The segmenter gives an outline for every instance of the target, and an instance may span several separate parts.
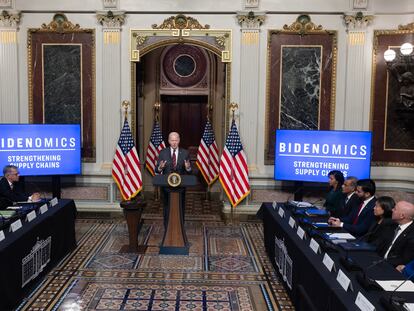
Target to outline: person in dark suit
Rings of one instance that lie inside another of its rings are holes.
[[[352,176],[348,176],[345,180],[343,185],[342,186],[343,200],[342,217],[348,216],[351,211],[352,210],[360,205],[361,201],[356,192],[357,183],[358,179],[357,178]]]
[[[392,218],[398,225],[393,235],[390,235],[384,238],[384,243],[382,248],[378,250],[378,253],[386,259],[391,264],[396,267],[407,264],[414,259],[414,225],[413,221],[414,217],[414,205],[406,201],[399,201],[395,206],[392,213]]]
[[[8,200],[10,203],[22,201],[31,201],[35,202],[40,200],[40,193],[34,193],[31,195],[25,193],[23,189],[24,189],[23,183],[19,181],[19,176],[18,167],[11,165],[6,165],[3,169],[3,177],[0,181],[0,198],[5,204]]]
[[[375,220],[374,212],[374,208],[376,200],[375,196],[376,186],[374,181],[370,179],[362,179],[357,182],[357,188],[356,193],[361,201],[360,205],[352,210],[347,216],[339,218],[335,218],[333,217],[329,218],[328,222],[331,226],[336,227],[342,227],[350,233],[354,235],[359,237],[365,235]]]
[[[175,132],[171,132],[168,137],[169,147],[162,150],[159,155],[155,169],[156,174],[163,174],[167,175],[172,172],[176,172],[179,174],[191,174],[192,170],[188,151],[182,148],[179,148],[180,138],[179,134]]]
[[[191,174],[192,170],[188,151],[182,148],[179,148],[180,138],[179,134],[175,132],[171,132],[168,137],[169,147],[162,150],[159,155],[155,169],[156,174],[162,174],[167,175],[173,172],[180,174]],[[168,196],[168,188],[162,187],[163,200],[164,206],[163,212],[164,216],[164,227],[167,227],[169,211]],[[181,211],[182,221],[184,221],[185,209]],[[185,194],[186,193],[182,194],[182,198],[185,203]],[[181,205],[184,207],[185,204]]]
[[[344,182],[344,178],[343,173],[337,170],[334,170],[328,173],[328,180],[330,191],[328,192],[324,206],[331,216],[338,217],[342,214],[343,202],[342,186]]]
[[[384,248],[383,242],[385,237],[389,236],[393,236],[397,225],[392,219],[392,211],[395,205],[395,201],[391,197],[387,196],[382,196],[377,199],[376,204],[374,208],[374,213],[376,220],[371,226],[369,230],[364,239],[365,241],[374,245],[379,249]]]

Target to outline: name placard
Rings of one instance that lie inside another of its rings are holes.
[[[311,238],[309,247],[310,247],[315,254],[317,254],[320,248],[319,244],[312,238]]]
[[[30,222],[36,218],[36,213],[34,210],[32,211],[31,212],[27,214],[26,219],[29,223]]]
[[[293,228],[294,228],[296,224],[295,220],[291,217],[289,217],[289,222],[288,222],[290,227]]]
[[[51,207],[53,207],[58,204],[58,200],[56,197],[54,198],[50,201]]]
[[[284,209],[280,207],[278,213],[281,218],[284,218],[285,213]]]
[[[336,279],[338,283],[342,286],[345,291],[347,291],[350,285],[350,280],[341,269],[339,269],[338,274]]]
[[[16,232],[18,230],[22,227],[22,223],[20,219],[17,220],[10,225],[10,229],[12,232]]]
[[[375,306],[360,292],[358,292],[355,302],[355,303],[359,308],[360,310],[365,311],[375,311]]]
[[[45,204],[41,206],[40,209],[39,208],[41,214],[43,214],[48,211],[48,209],[47,204]]]
[[[330,256],[326,253],[325,254],[323,258],[323,263],[328,270],[330,272],[331,272],[334,266],[334,262]]]
[[[4,230],[0,230],[0,242],[4,240],[5,239],[5,235],[3,231]]]
[[[299,226],[298,225],[297,234],[299,237],[299,238],[303,240],[303,239],[305,235],[305,231]]]

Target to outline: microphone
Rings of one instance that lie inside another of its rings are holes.
[[[362,271],[363,269],[360,265],[355,262],[350,256],[349,258],[349,253],[347,250],[346,253],[345,257],[341,257],[340,260],[340,262],[344,267],[347,271]]]
[[[404,308],[404,304],[406,301],[406,299],[398,296],[395,296],[396,291],[403,285],[413,277],[414,277],[414,273],[412,273],[412,274],[405,278],[403,282],[395,288],[389,296],[388,299],[385,297],[383,295],[380,299],[381,304],[384,306],[386,310],[396,311],[403,310],[407,310]]]
[[[387,258],[383,258],[375,261],[371,264],[365,269],[364,270],[363,268],[362,273],[356,275],[357,280],[364,289],[369,290],[380,290],[383,288],[382,287],[367,275],[367,272],[374,267],[380,264],[381,264],[387,260]],[[389,258],[393,258],[398,257],[394,255]]]
[[[296,194],[305,188],[303,187],[305,186],[301,186],[297,188],[293,193],[289,195],[286,201],[286,204],[290,204],[288,203],[290,202],[293,197],[294,199],[295,194]]]

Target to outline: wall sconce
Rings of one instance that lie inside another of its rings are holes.
[[[390,86],[390,89],[398,90],[398,95],[396,96],[389,109],[393,109],[395,113],[403,124],[403,128],[408,132],[414,133],[414,60],[413,45],[410,43],[404,43],[400,48],[398,54],[394,49],[389,49],[384,52],[384,58],[386,62],[387,70],[395,79],[390,79],[390,85],[394,85],[394,87]]]
[[[400,53],[403,58],[407,57],[414,56],[413,51],[413,45],[410,43],[404,43],[400,48]],[[389,49],[384,52],[384,58],[387,63],[392,62],[394,61],[397,56],[397,54],[394,49]]]

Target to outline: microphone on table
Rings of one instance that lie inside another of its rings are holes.
[[[347,250],[346,253],[345,257],[341,257],[340,260],[340,262],[344,267],[347,271],[362,271],[363,269],[360,265],[355,262],[349,255],[349,253]]]
[[[376,290],[380,290],[383,288],[382,287],[367,275],[367,272],[374,267],[384,262],[388,259],[396,258],[397,256],[394,255],[387,258],[383,258],[375,261],[371,264],[365,269],[363,269],[361,273],[356,276],[357,280],[361,285],[364,289],[369,290],[371,289]]]
[[[305,188],[303,187],[305,186],[301,186],[297,188],[293,193],[289,195],[286,201],[286,204],[290,204],[288,203],[290,202],[293,197],[294,199],[295,194],[296,194]]]
[[[406,303],[406,299],[398,296],[395,296],[396,291],[403,285],[413,277],[414,277],[414,273],[412,273],[412,274],[405,278],[403,282],[394,289],[388,298],[388,300],[386,297],[382,296],[380,299],[381,304],[385,307],[386,310],[394,311],[407,310],[404,306],[405,301]]]

